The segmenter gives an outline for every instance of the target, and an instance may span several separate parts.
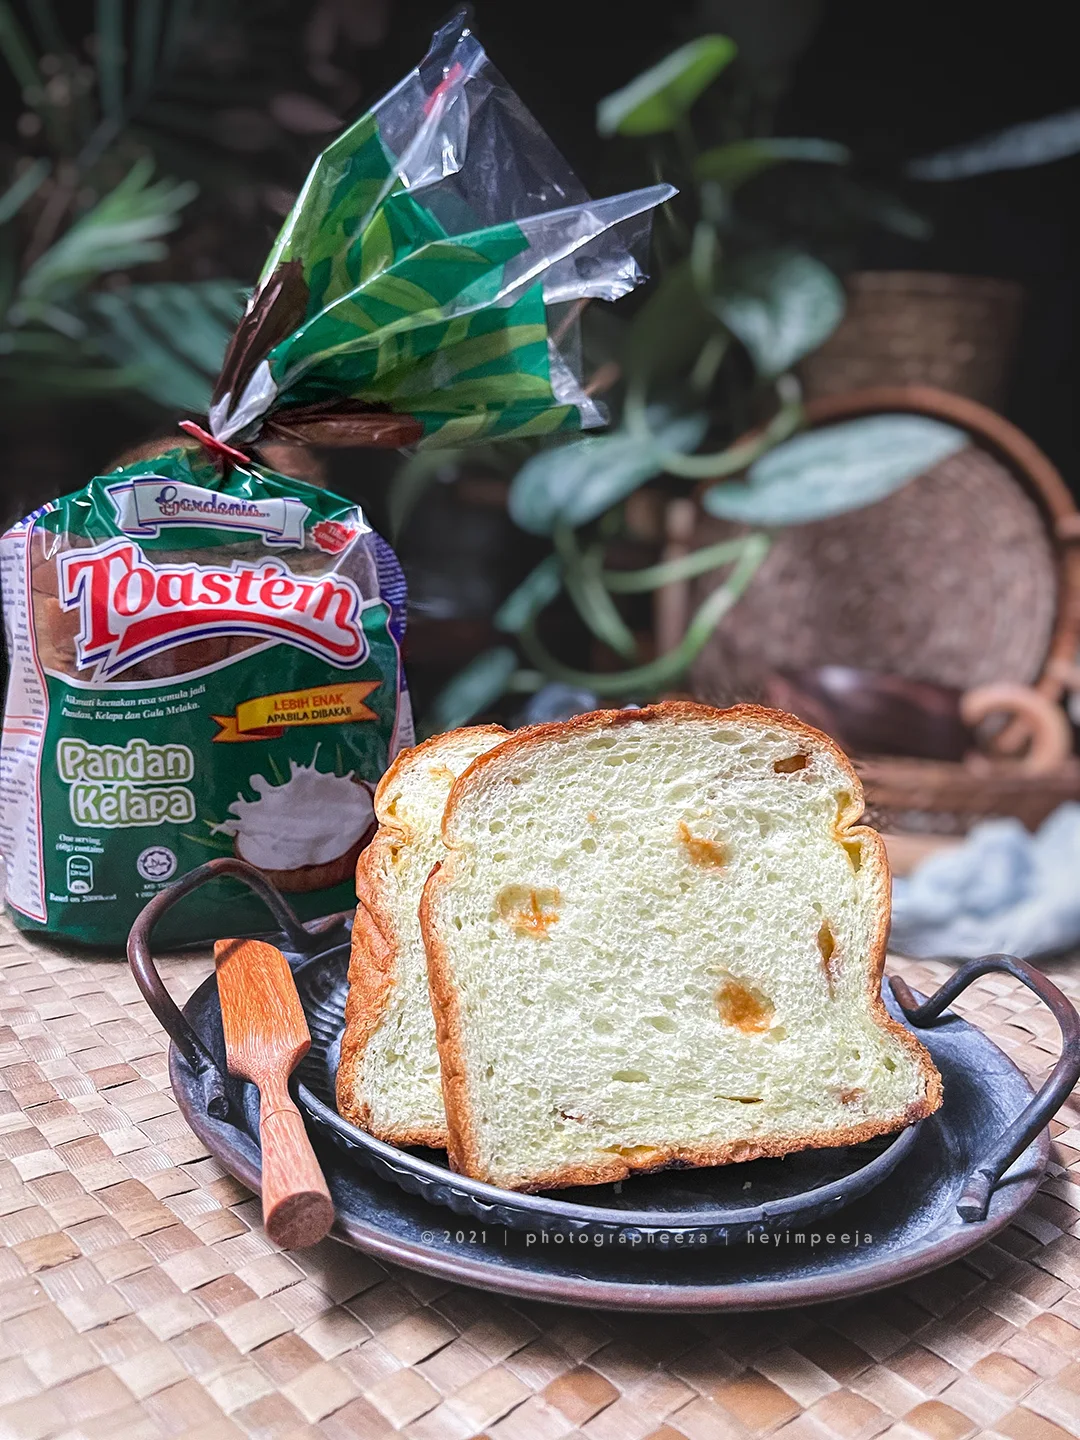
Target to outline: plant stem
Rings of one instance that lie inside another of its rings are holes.
[[[716,330],[705,342],[692,369],[690,376],[690,386],[696,394],[703,396],[708,392],[729,349],[731,336],[724,330]]]
[[[759,433],[724,450],[710,454],[686,456],[676,452],[663,452],[661,457],[666,472],[683,477],[703,479],[721,479],[740,473],[762,455],[792,435],[802,425],[803,415],[800,388],[793,375],[783,375],[777,380],[776,387],[781,400],[780,409]],[[644,444],[656,445],[647,419],[644,392],[639,383],[628,388],[624,409],[624,418],[628,428],[638,436]]]
[[[743,552],[746,542],[744,537],[734,540],[724,541],[696,550],[690,554],[634,571],[603,571],[601,577],[606,588],[613,593],[639,593],[654,590],[668,584],[698,576],[737,559]]]
[[[554,530],[556,552],[562,562],[564,584],[582,620],[594,636],[625,658],[635,658],[636,644],[633,635],[619,614],[601,577],[602,548],[594,545],[584,553],[579,549],[573,528],[559,523]]]
[[[754,533],[742,541],[743,555],[725,582],[704,601],[695,614],[682,640],[674,650],[644,665],[613,673],[580,671],[563,665],[552,656],[541,643],[531,622],[522,629],[518,638],[528,658],[550,678],[590,690],[599,695],[617,695],[629,692],[652,692],[675,681],[695,659],[720,621],[745,591],[767,554],[771,541],[762,533]]]
[[[690,263],[691,273],[703,305],[710,306],[713,292],[713,279],[716,263],[720,253],[719,239],[713,226],[703,221],[699,221],[694,229],[691,246]]]

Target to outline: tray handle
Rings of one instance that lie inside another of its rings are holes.
[[[185,896],[213,879],[230,877],[241,881],[262,899],[295,950],[304,955],[326,941],[322,939],[323,924],[310,931],[305,928],[281,894],[256,867],[234,857],[219,857],[197,867],[157,894],[138,915],[130,931],[126,956],[137,984],[149,1007],[203,1084],[208,1113],[216,1119],[227,1119],[229,1110],[224,1077],[212,1055],[168,993],[154,962],[150,946],[151,933],[163,914]]]
[[[1061,1052],[1052,1072],[1036,1095],[968,1176],[956,1208],[963,1221],[971,1222],[985,1219],[992,1195],[1002,1174],[1039,1134],[1066,1101],[1080,1077],[1080,1015],[1061,990],[1030,962],[1000,953],[967,961],[928,999],[920,1005],[905,982],[897,977],[889,977],[893,995],[909,1022],[918,1028],[937,1018],[948,1005],[975,980],[988,973],[998,972],[1010,975],[1031,990],[1052,1011],[1061,1031]]]

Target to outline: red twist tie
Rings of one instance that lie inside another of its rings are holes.
[[[254,462],[243,452],[216,438],[193,421],[181,420],[178,427],[192,436],[211,454],[230,464],[238,464],[250,468]]]
[[[462,65],[458,62],[454,62],[443,79],[428,96],[424,101],[423,108],[425,116],[430,116],[436,105],[456,86],[464,72]]]

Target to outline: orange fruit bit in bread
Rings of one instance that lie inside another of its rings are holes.
[[[497,895],[497,909],[499,914],[516,932],[540,939],[548,939],[548,929],[559,919],[557,908],[561,897],[558,889],[551,887],[533,888],[522,885],[507,885]]]
[[[773,771],[778,774],[786,774],[798,772],[806,768],[809,764],[809,756],[802,752],[798,752],[792,756],[776,760],[773,764]]]
[[[693,835],[686,823],[681,821],[678,826],[680,842],[694,864],[706,868],[722,868],[727,862],[728,856],[727,847],[720,842]]]
[[[817,935],[817,943],[821,958],[822,967],[828,987],[830,998],[835,998],[836,988],[839,977],[840,958],[834,933],[828,920],[823,920]]]
[[[746,1033],[759,1033],[768,1029],[775,1013],[773,1005],[764,995],[732,977],[727,977],[717,989],[715,998],[720,1017],[723,1022]]]

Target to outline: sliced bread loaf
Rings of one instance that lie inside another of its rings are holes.
[[[508,736],[499,726],[478,726],[442,734],[400,754],[379,783],[374,802],[379,829],[357,863],[356,880],[358,904],[353,929],[346,1017],[337,1082],[338,1109],[344,1117],[391,1144],[445,1146],[445,1118],[424,948],[417,913],[422,887],[435,861],[442,855],[441,820],[452,784],[476,757]]]
[[[889,876],[881,837],[856,823],[863,809],[860,783],[848,760],[826,736],[781,713],[746,705],[723,711],[685,702],[599,713],[520,733],[476,761],[452,788],[442,825],[447,854],[425,885],[421,913],[442,1065],[451,1161],[460,1171],[507,1188],[536,1189],[610,1181],[672,1164],[702,1166],[861,1141],[928,1115],[941,1103],[941,1080],[925,1048],[883,1008],[880,991],[889,915]]]

